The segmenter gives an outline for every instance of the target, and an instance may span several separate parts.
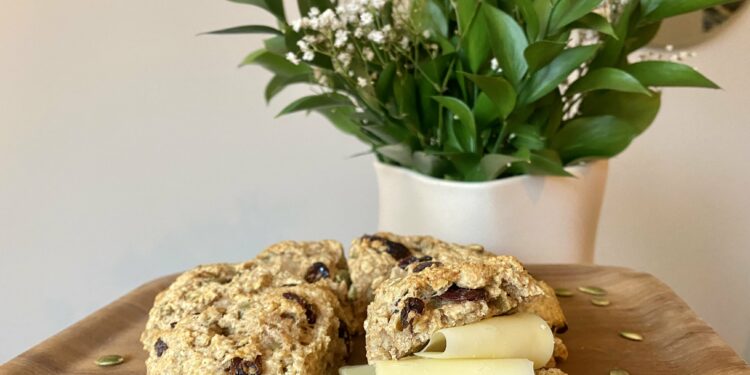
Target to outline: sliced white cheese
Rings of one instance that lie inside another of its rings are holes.
[[[493,358],[497,359],[520,358],[528,359],[534,363],[534,368],[541,368],[549,361],[553,353],[554,345],[554,337],[548,325],[540,317],[526,312],[512,315],[497,317],[458,327],[441,329],[432,335],[426,347],[415,355],[426,358],[445,359],[468,358]]]
[[[339,375],[376,375],[375,367],[370,365],[359,365],[357,366],[347,366],[339,368]]]
[[[379,361],[375,362],[375,374],[378,375],[534,375],[533,363],[525,359],[428,359],[406,358],[395,361]]]

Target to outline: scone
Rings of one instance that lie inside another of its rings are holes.
[[[345,315],[336,296],[322,285],[301,284],[288,287],[270,287],[253,294],[227,294],[198,313],[187,315],[173,325],[147,330],[142,337],[144,348],[150,353],[146,365],[149,374],[234,374],[308,374],[312,375],[331,374],[343,364],[350,345]]]
[[[477,262],[457,262],[444,264],[437,261],[429,261],[407,265],[404,277],[392,277],[381,283],[375,291],[373,302],[369,305],[365,322],[367,358],[369,362],[402,358],[419,350],[427,343],[432,333],[443,328],[461,326],[510,312],[532,297],[543,295],[544,291],[515,258],[507,256],[492,256]]]
[[[147,369],[149,374],[309,374],[313,375],[333,373],[344,361],[351,347],[350,331],[354,324],[350,306],[346,298],[347,277],[337,279],[336,275],[348,275],[341,245],[331,241],[315,242],[286,242],[274,245],[259,255],[258,259],[239,264],[221,264],[201,266],[183,274],[166,290],[157,295],[141,340],[149,355]]]
[[[349,267],[352,281],[350,297],[352,297],[355,320],[360,323],[365,319],[368,305],[373,299],[375,289],[387,279],[404,276],[411,267],[423,267],[430,262],[439,262],[443,264],[470,262],[481,262],[485,259],[496,257],[495,254],[485,251],[483,247],[475,244],[465,245],[445,242],[429,236],[401,236],[385,232],[381,232],[373,235],[366,235],[354,240],[350,249]],[[529,312],[537,314],[548,323],[554,332],[563,333],[567,328],[565,317],[552,288],[543,282],[537,281],[546,293],[530,299],[522,301],[516,309],[520,312]]]
[[[355,317],[359,323],[364,321],[368,305],[373,299],[373,292],[382,282],[391,277],[403,276],[405,268],[412,264],[433,261],[448,263],[469,260],[480,260],[493,254],[487,253],[480,245],[461,245],[444,242],[429,236],[400,236],[385,232],[381,232],[373,235],[365,235],[353,241],[349,253],[349,266],[352,284],[350,291]]]

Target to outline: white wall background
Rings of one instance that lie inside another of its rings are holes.
[[[305,89],[292,89],[267,108],[261,93],[268,75],[258,68],[235,69],[237,61],[260,44],[259,37],[195,37],[198,32],[234,25],[271,21],[252,8],[217,0],[72,0],[66,1],[4,0],[0,20],[0,294],[0,364],[147,280],[204,262],[244,260],[275,240],[333,238],[345,241],[376,228],[376,185],[367,158],[347,158],[365,147],[335,131],[320,118],[298,116],[272,119],[282,104]],[[660,121],[623,156],[614,161],[600,229],[598,261],[650,271],[671,285],[745,358],[750,358],[750,303],[747,292],[750,282],[750,199],[746,192],[750,159],[750,99],[748,95],[750,13],[731,32],[701,49],[694,63],[725,87],[725,91],[672,90],[667,95]]]

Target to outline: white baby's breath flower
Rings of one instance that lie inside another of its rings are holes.
[[[303,20],[302,19],[298,19],[294,21],[291,24],[292,29],[296,32],[299,32],[302,27]]]
[[[309,10],[308,15],[310,18],[315,17],[319,15],[320,14],[320,10],[316,7],[311,7]]]
[[[361,25],[366,26],[368,26],[372,24],[374,20],[373,14],[368,12],[367,12],[360,14],[360,19]]]
[[[319,16],[320,24],[320,28],[325,30],[330,29],[336,29],[341,27],[341,25],[335,14],[332,9],[327,9]]]
[[[347,43],[348,39],[349,32],[348,31],[343,29],[336,30],[334,46],[335,47],[339,48],[343,46]]]
[[[286,59],[295,65],[297,65],[300,63],[300,59],[294,53],[290,52],[289,51],[286,55]]]
[[[386,2],[385,0],[372,0],[371,3],[371,5],[375,8],[379,10],[383,8],[385,6]]]
[[[350,54],[346,52],[343,52],[339,54],[338,53],[337,60],[342,63],[344,67],[348,67],[351,62],[351,56]]]
[[[360,77],[357,78],[357,83],[359,87],[364,87],[368,86],[369,82],[366,78]]]
[[[354,36],[357,38],[362,38],[365,34],[364,29],[360,27],[357,27],[354,32]]]
[[[399,42],[401,48],[404,49],[408,49],[410,42],[409,38],[405,36]]]
[[[373,30],[368,34],[367,38],[371,41],[377,44],[383,44],[385,40],[385,36],[383,32],[378,30]]]
[[[371,48],[367,47],[365,47],[362,52],[364,58],[368,61],[373,61],[375,56],[374,52]]]
[[[315,53],[312,51],[306,51],[303,53],[302,60],[306,61],[310,61],[314,60],[315,56]]]
[[[424,30],[422,33],[423,38],[428,39],[430,38],[431,34],[430,30]]]
[[[491,68],[491,70],[495,71],[499,70],[499,63],[497,59],[496,58],[492,58],[490,62]]]

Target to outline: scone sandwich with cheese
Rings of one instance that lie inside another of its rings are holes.
[[[484,251],[480,246],[449,244],[430,237],[403,237],[388,233],[379,233],[355,240],[350,251],[350,269],[356,314],[361,312],[361,305],[367,305],[366,318],[360,315],[354,319],[364,319],[368,365],[341,369],[343,375],[360,374],[395,375],[417,373],[445,373],[454,369],[465,374],[506,374],[511,375],[564,374],[554,367],[556,361],[567,358],[567,351],[561,340],[553,335],[567,329],[564,316],[552,289],[546,284],[533,278],[518,260],[509,256],[500,256]]]

